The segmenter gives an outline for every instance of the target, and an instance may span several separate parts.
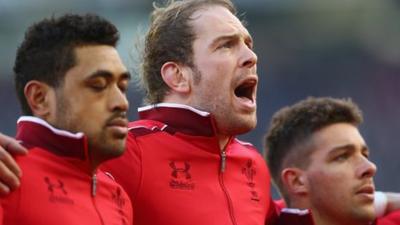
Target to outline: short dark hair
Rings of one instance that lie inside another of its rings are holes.
[[[310,97],[291,106],[285,107],[274,114],[271,121],[269,129],[264,139],[266,153],[269,167],[274,181],[287,201],[288,201],[279,175],[284,168],[283,162],[294,153],[298,157],[291,157],[291,162],[287,162],[301,168],[307,168],[310,162],[310,158],[311,150],[304,148],[305,143],[309,140],[313,133],[327,126],[338,123],[348,123],[357,126],[361,123],[363,119],[362,114],[358,106],[350,99],[337,99],[329,97],[322,97],[318,98]]]
[[[32,80],[37,80],[45,83],[53,87],[58,87],[63,81],[66,72],[76,64],[74,49],[81,46],[88,45],[107,45],[115,47],[119,39],[119,33],[116,27],[111,23],[103,18],[93,14],[75,15],[77,14],[66,14],[58,18],[53,17],[41,20],[28,28],[25,34],[24,40],[18,48],[14,68],[15,77],[14,78],[17,95],[21,104],[22,113],[26,115],[32,115],[32,112],[26,100],[24,93],[24,88],[27,83]]]
[[[146,93],[145,102],[152,104],[162,102],[169,88],[164,82],[161,76],[160,71],[163,64],[169,61],[177,62],[187,66],[193,67],[193,43],[196,38],[193,29],[190,24],[192,14],[200,9],[201,7],[213,5],[219,5],[225,7],[236,16],[236,9],[230,0],[191,0],[179,1],[169,0],[164,7],[159,7],[154,4],[154,10],[151,15],[150,26],[145,38],[145,43],[143,51],[143,62],[141,66],[141,77],[142,85]]]

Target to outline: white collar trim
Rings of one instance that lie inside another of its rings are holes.
[[[25,121],[36,123],[48,128],[49,129],[54,133],[59,135],[68,137],[76,139],[81,139],[84,135],[82,132],[74,133],[68,131],[62,130],[55,128],[48,123],[42,119],[37,117],[29,116],[22,116],[18,119],[17,124]]]
[[[138,108],[138,112],[140,112],[152,109],[159,107],[164,107],[177,108],[186,109],[194,112],[204,117],[211,115],[209,114],[211,113],[207,112],[196,109],[193,107],[187,105],[175,103],[157,103],[159,104],[147,105],[149,106],[140,107]]]

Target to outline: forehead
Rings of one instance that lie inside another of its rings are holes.
[[[351,124],[347,123],[336,123],[338,124],[333,124],[323,128],[317,131],[312,135],[311,140],[314,150],[313,155],[319,155],[323,156],[328,154],[335,149],[341,146],[351,145],[358,146],[364,146],[365,142],[360,133],[357,127]]]
[[[211,6],[205,6],[193,13],[191,23],[196,34],[197,38],[201,38],[205,36],[214,37],[221,35],[228,35],[239,34],[243,36],[250,36],[249,32],[243,25],[239,19],[234,15],[226,8],[222,6],[216,5]]]
[[[95,72],[100,70],[107,71],[115,75],[125,73],[126,69],[117,51],[114,47],[105,45],[91,45],[89,46],[84,46],[75,48],[74,52],[76,60],[75,66],[68,71],[70,73],[78,74],[84,78],[87,76],[89,76]]]

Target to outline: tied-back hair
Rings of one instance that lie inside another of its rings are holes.
[[[162,102],[169,89],[161,77],[160,71],[163,64],[170,61],[185,65],[193,68],[193,43],[196,37],[192,26],[190,22],[193,20],[192,15],[200,9],[210,6],[221,6],[227,8],[232,14],[236,15],[236,9],[230,0],[183,0],[179,1],[169,0],[163,7],[153,3],[154,9],[150,18],[150,26],[145,38],[144,48],[142,55],[143,57],[141,66],[140,77],[141,84],[145,92],[145,103],[152,104]]]

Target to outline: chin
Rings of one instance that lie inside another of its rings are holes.
[[[127,135],[123,134],[118,134],[112,133],[107,136],[106,137],[104,141],[106,146],[110,146],[110,147],[115,150],[112,151],[124,151],[127,137]]]
[[[121,140],[123,141],[118,141],[118,142],[114,144],[113,152],[117,153],[119,155],[123,154],[123,153],[125,150],[125,139]]]
[[[364,207],[364,209],[363,210],[358,212],[357,215],[358,213],[359,220],[366,221],[364,222],[369,222],[373,221],[376,217],[374,207],[372,206],[367,206],[369,207]]]
[[[119,139],[115,140],[115,139],[112,141],[108,141],[108,142],[103,144],[102,151],[111,158],[117,157],[123,154],[123,153],[125,149],[125,139]]]
[[[257,120],[255,118],[253,119],[254,118],[250,119],[246,122],[244,128],[245,126],[246,131],[244,132],[248,132],[252,130],[256,127],[257,123]]]
[[[239,127],[236,127],[232,129],[235,132],[232,132],[233,134],[238,135],[246,134],[247,133],[254,129],[256,124],[254,123],[246,123]]]

